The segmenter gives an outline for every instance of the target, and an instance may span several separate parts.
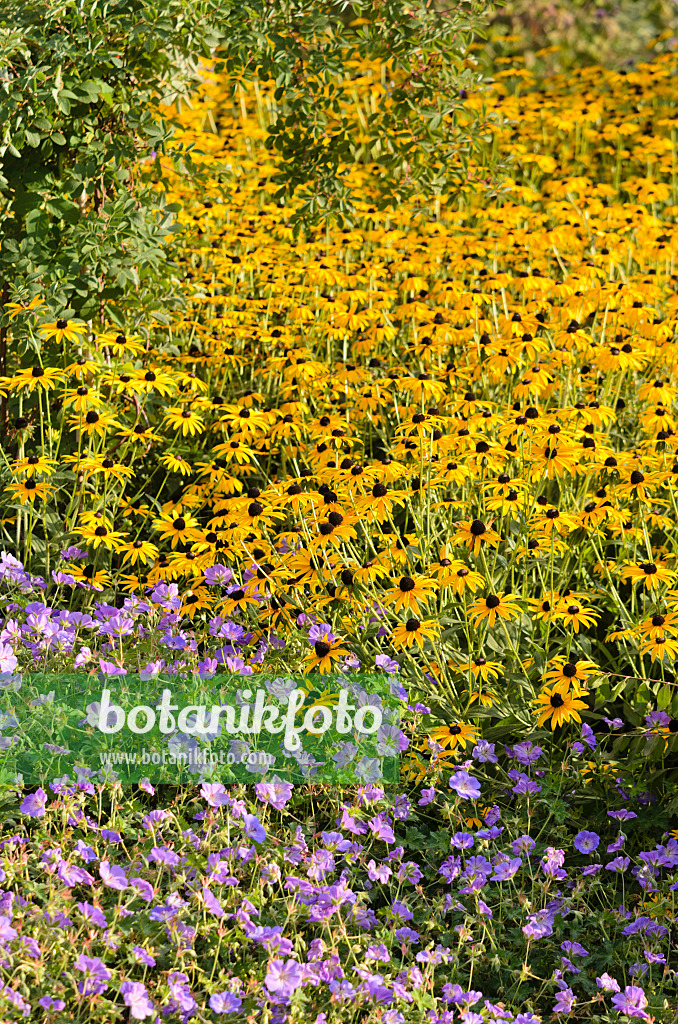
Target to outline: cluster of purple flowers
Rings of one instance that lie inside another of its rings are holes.
[[[345,1006],[378,1008],[382,1020],[400,1024],[427,992],[435,997],[420,1017],[427,1024],[538,1024],[541,1017],[518,1006],[508,1007],[466,982],[457,947],[460,939],[471,949],[483,933],[494,934],[496,945],[517,943],[504,928],[508,891],[526,894],[511,910],[521,938],[515,950],[523,958],[531,949],[551,964],[552,1012],[565,1015],[586,1006],[586,991],[576,987],[590,953],[580,922],[591,858],[601,847],[621,849],[623,832],[607,841],[595,831],[580,829],[558,848],[508,826],[498,803],[484,809],[481,827],[464,825],[469,801],[477,801],[481,784],[463,767],[450,778],[451,792],[425,786],[416,800],[412,793],[389,797],[375,783],[355,789],[352,799],[335,805],[333,821],[306,830],[288,812],[300,797],[291,784],[275,778],[253,786],[254,807],[245,789],[235,792],[218,783],[204,782],[198,795],[183,793],[184,811],[158,807],[139,813],[141,795],[154,796],[152,785],[144,783],[128,814],[119,809],[115,828],[99,820],[92,783],[57,781],[21,798],[19,812],[30,828],[0,841],[0,953],[7,968],[23,957],[39,959],[54,941],[67,943],[79,932],[89,935],[84,951],[75,943],[70,966],[48,992],[32,993],[19,982],[0,991],[2,1011],[28,1015],[35,1004],[52,1013],[75,1001],[85,1001],[93,1018],[114,1000],[136,1021],[154,1016],[186,1022],[206,1008],[216,1015],[251,1014],[266,1006],[273,1021],[284,1024],[301,989],[316,1024],[325,1024]],[[607,916],[607,926],[629,950],[627,970],[598,976],[598,990],[611,1009],[636,1019],[650,1019],[646,987],[653,964],[668,970],[669,932],[665,923],[622,904]],[[651,849],[638,851],[600,887],[607,903],[618,876],[643,893],[678,890],[678,839],[668,834]],[[449,853],[436,864],[429,852],[409,859],[400,834],[419,816],[439,812],[443,806],[457,827],[449,831]],[[180,961],[192,951],[201,957],[212,933],[241,952],[216,963],[209,986],[196,986]],[[156,966],[159,947],[176,951],[177,968],[150,980],[145,969]],[[541,750],[518,744],[507,752],[529,769],[538,762]],[[608,818],[613,828],[634,821],[635,812],[622,807]],[[26,872],[42,881],[30,902],[24,897]],[[347,959],[343,936],[349,931],[361,956]],[[122,949],[133,969],[118,974]],[[191,805],[196,829],[184,821]],[[448,891],[440,895],[436,880],[446,882]]]

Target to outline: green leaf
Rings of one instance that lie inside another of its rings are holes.
[[[65,221],[70,224],[75,224],[80,218],[80,209],[78,204],[63,198],[58,198],[48,201],[46,205],[47,210],[54,216]]]
[[[35,208],[28,213],[26,217],[25,226],[26,233],[29,237],[34,236],[38,236],[42,237],[46,235],[49,230],[49,219],[47,214],[43,209]]]

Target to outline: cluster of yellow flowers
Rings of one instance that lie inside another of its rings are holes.
[[[167,200],[181,202],[190,241],[182,253],[187,310],[137,336],[63,320],[38,326],[42,306],[11,306],[13,332],[31,331],[72,354],[59,366],[29,365],[0,382],[14,411],[4,456],[10,505],[3,527],[16,544],[50,528],[44,509],[56,508],[69,530],[68,544],[86,544],[90,558],[58,567],[97,592],[116,582],[130,593],[162,580],[181,581],[182,615],[236,615],[259,631],[292,634],[303,622],[328,622],[333,639],[317,643],[310,666],[323,670],[349,655],[373,665],[375,654],[392,654],[454,714],[498,715],[511,694],[536,700],[540,724],[577,718],[590,674],[611,691],[615,674],[596,667],[605,641],[618,644],[614,672],[644,679],[656,694],[678,650],[678,595],[675,564],[677,355],[674,249],[678,208],[676,90],[678,55],[668,54],[627,74],[590,69],[539,86],[513,64],[498,76],[488,98],[504,117],[493,144],[514,158],[510,192],[496,206],[482,205],[473,194],[379,212],[369,164],[346,167],[347,178],[362,183],[364,198],[349,229],[319,229],[294,240],[289,209],[270,200],[275,160],[263,146],[266,97],[245,96],[237,109],[217,76],[207,73],[198,103],[183,113],[182,143],[197,146],[216,173],[209,189],[174,175]],[[357,102],[367,104],[381,87],[378,69],[366,68],[355,83]],[[206,585],[204,571],[217,563],[231,568],[235,578],[226,589]],[[492,686],[504,672],[501,700]]]

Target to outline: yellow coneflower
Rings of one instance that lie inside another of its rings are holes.
[[[127,563],[137,564],[141,561],[147,564],[154,562],[158,555],[158,548],[148,541],[137,539],[136,540],[119,544],[117,548],[118,553],[124,555],[122,560],[123,565]]]
[[[416,643],[422,649],[425,640],[433,640],[440,634],[440,628],[434,620],[426,620],[422,621],[412,616],[404,623],[400,623],[391,631],[390,638],[394,648],[400,649],[409,647]]]
[[[469,614],[476,624],[486,619],[490,627],[494,626],[496,617],[505,620],[509,620],[520,615],[522,610],[515,604],[516,599],[512,595],[506,594],[491,594],[486,597],[477,599],[469,608]]]
[[[153,521],[154,530],[160,531],[160,540],[170,539],[172,549],[176,548],[178,543],[197,538],[196,529],[199,525],[198,521],[189,514],[176,512],[165,512],[158,518]]]
[[[581,722],[579,711],[586,710],[587,705],[577,697],[587,695],[586,691],[580,691],[577,696],[566,684],[561,682],[545,690],[536,700],[538,708],[535,712],[537,716],[537,725],[541,728],[550,718],[550,726],[552,730],[572,720]]]
[[[102,546],[109,550],[115,550],[117,545],[128,535],[121,532],[113,530],[112,524],[103,519],[96,524],[81,525],[74,532],[95,549]]]
[[[473,555],[478,555],[483,545],[496,547],[500,540],[499,535],[491,529],[491,523],[487,524],[479,519],[463,520],[456,523],[456,532],[451,539],[452,544],[466,544]]]
[[[11,311],[8,316],[8,320],[10,323],[18,316],[22,313],[27,312],[40,313],[46,306],[44,300],[39,296],[35,296],[27,303],[8,302],[4,304],[4,308]]]
[[[442,726],[432,730],[429,733],[430,738],[439,745],[452,751],[457,747],[461,747],[465,749],[469,744],[476,744],[478,737],[478,730],[475,726],[465,723],[456,723],[450,726]]]
[[[38,332],[44,340],[54,339],[59,344],[65,340],[69,342],[76,341],[87,331],[87,326],[85,322],[65,319],[60,319],[54,322],[45,324],[38,327]]]
[[[623,568],[621,574],[623,579],[630,579],[635,583],[642,582],[647,589],[657,590],[661,584],[671,584],[675,579],[677,574],[666,567],[665,563],[659,562],[647,562],[645,563],[628,565]]]
[[[14,378],[2,378],[1,385],[11,391],[18,391],[25,390],[32,392],[37,389],[47,391],[52,389],[65,379],[65,374],[59,369],[52,367],[44,367],[37,365],[30,368],[22,370]]]
[[[189,436],[193,437],[196,433],[204,431],[204,421],[194,409],[186,408],[173,407],[168,409],[164,417],[164,421],[168,423],[175,430],[180,431],[184,437]]]
[[[388,590],[384,596],[384,600],[394,604],[394,610],[396,614],[405,609],[416,612],[420,603],[427,603],[435,589],[435,584],[429,579],[405,575],[400,578],[395,586]]]
[[[304,659],[304,675],[317,670],[322,675],[333,671],[336,661],[349,654],[348,648],[342,646],[343,638],[338,637],[331,639],[320,639],[314,642],[312,653]]]
[[[34,476],[28,476],[26,480],[12,483],[5,488],[14,498],[19,500],[23,504],[34,503],[37,498],[44,500],[55,490],[52,486],[44,482],[37,482]]]

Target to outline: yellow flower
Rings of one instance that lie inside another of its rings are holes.
[[[27,303],[15,303],[11,302],[5,304],[5,308],[11,310],[8,318],[10,323],[19,315],[23,312],[31,312],[40,313],[46,306],[44,300],[38,296],[36,296]]]
[[[316,670],[322,674],[333,671],[335,662],[340,658],[349,654],[349,650],[342,646],[342,638],[336,636],[333,640],[323,639],[315,641],[312,653],[304,659],[304,675]]]
[[[571,720],[581,722],[579,711],[587,709],[587,705],[577,697],[587,695],[587,691],[581,691],[576,695],[570,689],[568,684],[561,682],[546,690],[538,697],[536,702],[539,706],[535,712],[538,716],[536,724],[540,727],[550,719],[550,727],[554,729]]]
[[[46,499],[55,489],[46,483],[36,481],[35,476],[28,476],[26,480],[22,482],[16,482],[11,484],[4,489],[18,499],[23,504],[34,503],[37,498]]]
[[[92,523],[87,526],[80,526],[79,530],[74,532],[86,540],[90,545],[96,549],[101,546],[103,546],[110,550],[116,549],[119,542],[128,535],[114,530],[111,523],[104,519],[96,523]]]
[[[471,552],[478,555],[483,544],[496,547],[500,539],[497,533],[491,529],[491,524],[487,524],[478,518],[471,520],[461,520],[456,524],[457,530],[451,539],[452,544],[466,544]]]
[[[193,466],[188,460],[181,455],[170,452],[165,452],[159,458],[159,462],[172,472],[179,473],[183,476],[191,475],[194,471]]]
[[[494,626],[497,615],[502,619],[509,620],[522,614],[520,608],[516,606],[514,597],[506,594],[498,595],[491,594],[484,598],[479,598],[469,607],[469,614],[476,624],[486,618],[490,627]]]
[[[421,649],[425,639],[434,640],[440,631],[440,627],[432,620],[421,621],[411,616],[405,623],[399,623],[392,631],[390,635],[393,646],[397,649],[410,646],[415,642]]]
[[[457,723],[450,726],[439,727],[430,731],[429,735],[431,739],[442,747],[452,750],[459,746],[465,749],[468,744],[476,744],[478,737],[478,729],[474,726],[464,723]]]
[[[81,321],[77,321],[64,319],[60,319],[55,322],[42,325],[38,328],[38,332],[45,341],[54,338],[58,344],[65,340],[69,342],[78,340],[87,330],[87,325]]]
[[[658,589],[661,584],[668,584],[673,582],[676,577],[676,572],[669,570],[663,562],[648,562],[644,563],[632,565],[624,567],[621,574],[623,579],[631,579],[634,583],[643,582],[646,588],[654,590]]]
[[[420,577],[414,578],[407,575],[400,578],[396,586],[385,593],[384,599],[394,604],[394,610],[397,615],[403,608],[416,612],[420,602],[427,604],[435,588],[433,581]]]
[[[142,561],[147,564],[154,562],[158,555],[158,548],[153,544],[148,541],[137,539],[133,541],[118,545],[117,549],[118,553],[123,554],[123,564],[130,562],[135,565]]]
[[[196,539],[198,535],[196,529],[199,525],[198,520],[187,514],[180,514],[178,510],[174,512],[165,512],[158,518],[153,521],[154,530],[161,531],[160,540],[170,539],[173,550],[179,542]]]
[[[564,624],[572,626],[574,632],[579,633],[580,626],[589,627],[595,625],[598,616],[589,609],[582,608],[577,602],[570,603],[565,599],[560,605],[556,613],[557,618],[563,621]]]
[[[650,654],[652,663],[658,660],[661,661],[665,658],[669,661],[674,661],[678,652],[678,641],[663,634],[655,637],[648,638],[641,644],[640,649],[641,655]]]
[[[204,431],[204,421],[194,410],[183,408],[173,407],[168,410],[164,418],[174,430],[181,430],[183,436],[194,436],[196,433]]]
[[[91,409],[88,412],[71,417],[68,422],[72,432],[78,431],[82,431],[89,435],[94,434],[103,436],[107,433],[108,429],[119,425],[118,421],[114,414],[106,410],[98,411]]]
[[[13,469],[18,473],[26,473],[30,475],[40,474],[50,476],[55,472],[58,465],[58,461],[44,456],[29,455],[15,463]]]
[[[65,375],[61,370],[51,367],[43,368],[40,364],[36,366],[22,370],[13,378],[3,378],[2,385],[12,391],[19,391],[25,389],[32,393],[36,388],[47,391],[55,387],[65,379]]]
[[[577,695],[583,691],[582,686],[590,677],[599,671],[594,663],[584,660],[569,661],[564,658],[553,659],[554,668],[543,675],[543,680],[560,685],[572,687]]]

